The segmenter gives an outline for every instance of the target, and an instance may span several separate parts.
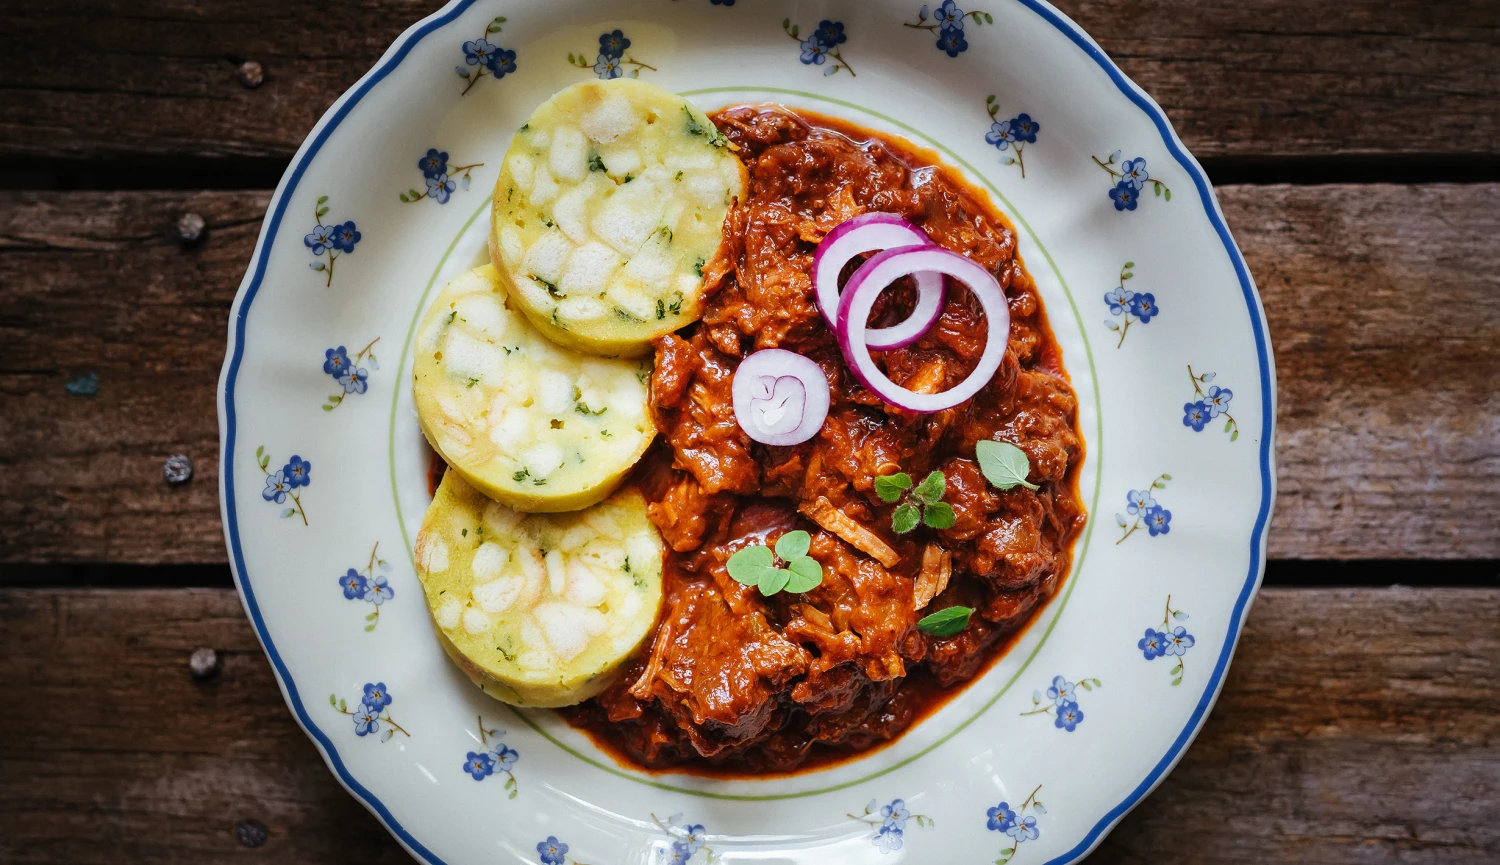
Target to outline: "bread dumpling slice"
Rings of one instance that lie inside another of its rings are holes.
[[[523,514],[484,497],[454,472],[448,472],[425,516],[414,547],[417,569],[441,644],[463,671],[490,696],[516,706],[557,707],[580,703],[608,686],[653,630],[662,596],[663,541],[647,516],[647,503],[632,486],[585,510],[564,514]]]
[[[559,512],[587,507],[611,493],[644,452],[656,433],[647,409],[649,364],[643,361],[601,358],[558,346],[544,337],[519,313],[492,266],[487,265],[461,275],[442,290],[425,315],[417,330],[413,389],[418,418],[431,445],[466,480],[488,496],[526,512]]]
[[[693,104],[671,92],[637,80],[621,79],[583,82],[563,89],[538,107],[514,138],[504,159],[494,193],[490,242],[491,258],[527,316],[550,340],[599,355],[633,356],[648,353],[651,340],[689,324],[699,317],[704,265],[720,253],[725,215],[736,200],[743,200],[747,174],[725,136]]]

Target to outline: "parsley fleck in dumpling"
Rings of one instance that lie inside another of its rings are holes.
[[[693,105],[669,91],[631,79],[584,82],[561,90],[536,110],[514,138],[504,160],[494,194],[490,244],[491,260],[511,289],[519,307],[546,336],[562,344],[595,354],[630,356],[647,353],[651,340],[689,324],[699,316],[703,266],[720,252],[724,218],[733,202],[743,198],[747,174],[725,136]]]
[[[483,493],[522,512],[559,512],[587,507],[613,492],[656,434],[647,409],[649,366],[645,361],[602,358],[554,345],[514,310],[514,295],[509,295],[492,267],[486,265],[461,275],[442,290],[417,328],[412,390],[418,418],[430,443],[449,465]]]
[[[514,705],[545,707],[569,706],[591,697],[610,684],[653,628],[661,600],[663,544],[647,515],[646,499],[633,487],[623,488],[607,499],[584,510],[565,514],[524,514],[487,499],[455,473],[447,473],[426,515],[414,546],[417,570],[442,646],[466,674],[490,696]]]

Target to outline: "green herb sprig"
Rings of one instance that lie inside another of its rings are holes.
[[[686,131],[691,135],[704,137],[711,146],[718,148],[724,148],[728,143],[727,137],[710,122],[706,120],[700,121],[689,106],[684,105],[683,109],[686,116]]]
[[[1038,485],[1029,482],[1027,478],[1030,472],[1029,458],[1021,449],[1010,443],[988,440],[981,440],[976,443],[976,456],[981,472],[992,485],[1001,490],[1009,490],[1018,485],[1034,490],[1040,489]]]
[[[931,614],[918,621],[917,628],[921,631],[930,635],[941,637],[949,637],[959,633],[965,629],[973,612],[972,608],[961,606],[951,606]]]
[[[805,593],[821,585],[823,574],[821,564],[807,554],[810,547],[810,534],[803,529],[784,533],[776,542],[775,552],[763,545],[750,545],[734,553],[727,562],[727,568],[731,577],[741,584],[759,588],[763,595],[770,596],[784,590],[794,593]],[[778,558],[786,564],[785,568],[775,566]]]
[[[920,524],[936,529],[949,529],[956,523],[956,514],[950,505],[941,501],[946,489],[946,479],[941,471],[932,471],[914,488],[912,478],[904,472],[875,477],[874,485],[877,496],[886,503],[895,503],[905,497],[906,501],[896,508],[892,516],[892,530],[900,534],[909,533]]]

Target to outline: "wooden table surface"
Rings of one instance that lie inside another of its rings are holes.
[[[1280,381],[1278,486],[1267,576],[1215,712],[1177,770],[1107,840],[1093,862],[1498,862],[1500,853],[1500,4],[1492,0],[1345,0],[1330,4],[1268,0],[1059,1],[1161,105],[1210,176],[1264,298]],[[290,716],[230,584],[218,512],[215,395],[229,309],[277,178],[312,124],[406,26],[435,8],[418,0],[371,0],[346,6],[280,0],[83,0],[43,2],[0,7],[0,689],[0,861],[7,863],[362,863],[407,861],[374,819],[338,787]],[[175,452],[192,456],[197,475],[182,487],[163,483],[162,460]],[[197,680],[188,657],[203,647],[216,651],[218,670]],[[188,213],[205,220],[201,239],[183,242],[176,225]],[[72,396],[64,384],[97,372],[97,396]],[[260,63],[264,83],[247,87],[239,68]]]

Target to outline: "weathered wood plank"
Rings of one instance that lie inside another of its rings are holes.
[[[1346,154],[1495,155],[1500,152],[1500,32],[1489,0],[1358,0],[1310,6],[1297,0],[1204,3],[1193,0],[1064,0],[1058,3],[1163,105],[1195,155],[1268,157]],[[324,109],[374,63],[399,32],[440,5],[426,0],[373,0],[343,14],[327,15],[321,6],[282,0],[241,0],[204,4],[159,0],[131,4],[85,0],[69,4],[11,4],[0,39],[0,157],[130,158],[183,156],[288,158]],[[236,81],[237,66],[248,58],[264,65],[265,82],[253,91]]]
[[[228,311],[257,235],[269,192],[200,194],[18,194],[0,208],[0,356],[0,552],[0,559],[16,561],[220,562],[225,560],[218,510],[218,441],[215,390],[226,338]],[[168,487],[160,472],[165,457],[182,452],[194,459],[195,477],[186,486]],[[206,218],[206,237],[198,246],[184,247],[175,240],[176,221],[189,210]],[[63,383],[86,371],[100,374],[97,397],[70,396]]]
[[[1500,412],[1500,243],[1500,185],[1463,186],[1227,187],[1219,197],[1261,292],[1278,367],[1278,499],[1270,536],[1271,555],[1290,558],[1500,558]]]
[[[1215,713],[1172,777],[1114,832],[1093,862],[1157,862],[1165,850],[1184,862],[1477,863],[1500,859],[1500,672],[1500,590],[1307,590],[1273,589],[1261,593]],[[258,819],[271,830],[259,856],[280,863],[402,862],[405,856],[353,799],[342,792],[288,714],[237,600],[231,591],[0,590],[0,679],[8,683],[6,736],[0,737],[0,860],[10,863],[217,863],[244,855],[233,830],[242,819]],[[190,679],[186,659],[197,647],[215,647],[224,663],[219,679],[199,684]]]
[[[1272,556],[1284,558],[1500,558],[1500,388],[1500,187],[1496,186],[1225,187],[1220,198],[1264,295],[1280,378],[1279,503],[1270,538]],[[257,193],[25,193],[0,204],[0,397],[0,561],[193,563],[225,560],[217,511],[215,390],[229,303],[248,259],[267,194]],[[161,459],[178,450],[194,456],[199,475],[183,488],[168,488],[160,478]],[[187,209],[203,214],[210,224],[204,242],[186,249],[169,237],[170,228]],[[68,375],[88,370],[101,373],[98,397],[70,397],[62,389]]]

